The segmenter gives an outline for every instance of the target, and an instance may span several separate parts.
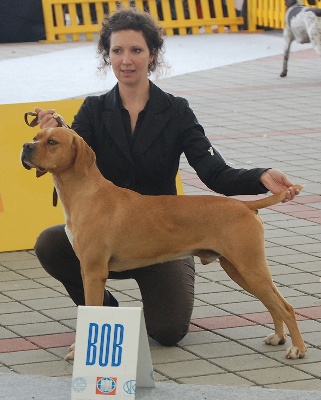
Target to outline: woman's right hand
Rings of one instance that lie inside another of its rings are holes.
[[[41,129],[52,127],[56,127],[58,126],[58,122],[57,121],[53,116],[53,114],[55,111],[54,109],[44,110],[40,108],[36,107],[35,107],[34,111],[37,113],[38,117],[38,122],[40,126]]]

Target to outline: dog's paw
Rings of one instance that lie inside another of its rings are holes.
[[[299,348],[295,346],[291,346],[287,351],[285,357],[288,359],[299,359],[304,358],[304,357],[306,353],[306,349],[305,347],[304,351],[300,351],[300,349]]]
[[[266,338],[264,341],[266,344],[274,346],[280,345],[285,343],[286,341],[286,334],[282,337],[275,333],[273,333],[266,337]]]
[[[69,360],[74,360],[75,348],[75,344],[72,344],[70,347],[70,351],[64,358],[64,360],[68,361]]]

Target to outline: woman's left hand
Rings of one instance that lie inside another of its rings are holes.
[[[274,194],[277,194],[287,189],[287,195],[283,202],[291,201],[295,196],[299,194],[299,190],[293,189],[293,184],[287,177],[283,172],[277,169],[270,169],[261,174],[260,180],[264,186]]]

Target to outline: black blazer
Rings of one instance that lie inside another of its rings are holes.
[[[119,102],[117,85],[110,91],[103,95],[87,97],[75,117],[72,127],[92,148],[96,154],[98,167],[104,176],[118,186],[128,188],[143,194],[159,195],[164,194],[176,194],[175,178],[177,173],[181,154],[184,153],[189,163],[197,173],[200,178],[211,190],[227,195],[266,193],[267,189],[259,182],[259,177],[267,168],[243,169],[235,169],[227,165],[224,160],[211,144],[207,138],[202,127],[197,120],[186,99],[166,93],[150,81],[150,97],[142,124],[132,147],[126,135]]]

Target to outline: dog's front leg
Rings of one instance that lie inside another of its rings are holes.
[[[91,267],[89,267],[89,271],[85,269],[83,271],[83,280],[85,300],[85,306],[103,306],[104,292],[105,286],[107,279],[106,273],[106,269],[102,270],[101,268],[93,270],[92,272]]]
[[[81,272],[83,283],[85,299],[85,306],[102,306],[103,304],[105,286],[107,278],[106,274],[107,268],[96,268],[92,265],[86,267],[81,263]],[[75,348],[75,344],[71,344],[69,353],[63,358],[66,360],[74,360]]]
[[[292,33],[289,29],[285,28],[283,36],[284,36],[285,44],[283,62],[283,68],[281,74],[280,72],[280,77],[284,77],[287,76],[287,70],[288,62],[290,51],[291,43],[293,42],[294,38],[293,34]]]

